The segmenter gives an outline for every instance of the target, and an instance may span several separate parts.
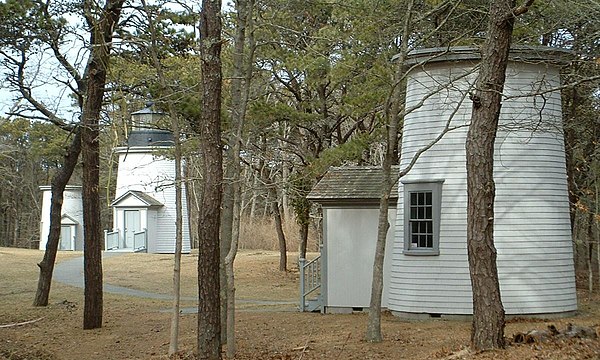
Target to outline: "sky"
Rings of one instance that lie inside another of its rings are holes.
[[[53,56],[47,51],[36,59],[32,57],[31,62],[32,66],[28,70],[28,77],[32,82],[32,92],[35,98],[42,102],[61,117],[68,121],[76,121],[77,114],[72,106],[72,100],[69,96],[69,89],[63,84],[59,83],[56,79],[67,79],[64,71],[58,71],[59,67]],[[83,45],[80,37],[71,36],[63,47],[63,52],[71,63],[74,64],[82,71],[84,67],[86,58],[86,52],[82,51]],[[0,117],[7,117],[7,114],[15,104],[15,100],[19,94],[15,92],[11,92],[5,78],[5,74],[0,66]],[[71,25],[76,26],[81,23],[81,19],[74,15],[65,14],[64,17]],[[223,0],[222,5],[222,11],[225,12],[233,11],[233,3],[229,0]],[[188,6],[195,8],[199,8],[200,0],[186,0]],[[175,2],[165,5],[174,9],[183,8]]]
[[[70,91],[65,85],[60,83],[57,79],[66,79],[65,71],[60,68],[57,61],[48,49],[37,53],[30,54],[26,71],[26,79],[30,84],[33,97],[40,102],[66,120],[71,121],[75,115],[71,104],[72,102],[68,95]],[[7,117],[7,113],[14,109],[16,102],[20,94],[12,89],[6,79],[7,69],[0,67],[0,117]],[[80,51],[83,46],[81,41],[73,35],[66,38],[62,49],[69,62],[82,71],[82,63],[85,59],[85,52]],[[75,16],[64,15],[68,22],[72,24],[77,24],[78,20]]]

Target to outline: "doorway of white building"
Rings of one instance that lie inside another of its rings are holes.
[[[124,210],[124,241],[123,248],[127,248],[130,249],[134,247],[134,234],[140,231],[141,229],[140,210]]]
[[[74,241],[75,237],[74,230],[75,232],[74,226],[70,225],[61,225],[61,232],[59,246],[59,250],[74,250]]]

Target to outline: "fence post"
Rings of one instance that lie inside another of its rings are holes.
[[[306,259],[304,258],[300,258],[299,261],[300,284],[300,311],[303,312],[305,311],[305,269]]]

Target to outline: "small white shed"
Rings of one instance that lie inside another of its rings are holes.
[[[380,188],[382,173],[380,167],[355,166],[357,167],[332,167],[308,195],[309,200],[321,204],[323,216],[323,240],[321,256],[321,299],[322,311],[327,313],[348,312],[369,307],[372,281],[372,273],[378,227]],[[391,226],[388,232],[384,279],[384,294],[381,306],[387,307],[387,297],[391,254],[393,243],[397,193],[394,188],[390,202],[388,220]]]
[[[59,242],[58,250],[83,250],[83,215],[81,186],[67,185],[64,192],[63,197],[61,224],[61,236]],[[42,193],[42,209],[40,221],[40,233],[39,250],[45,250],[46,248],[50,227],[51,187],[49,186],[39,186]]]

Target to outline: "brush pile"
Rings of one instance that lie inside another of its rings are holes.
[[[554,325],[550,325],[544,330],[533,330],[523,333],[516,333],[513,337],[513,343],[518,344],[524,344],[541,343],[558,339],[571,339],[575,338],[580,339],[597,339],[598,337],[595,329],[591,327],[573,325],[570,322],[565,329],[560,330]]]

